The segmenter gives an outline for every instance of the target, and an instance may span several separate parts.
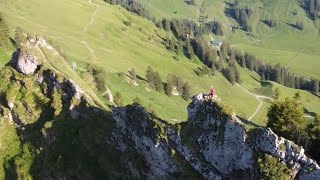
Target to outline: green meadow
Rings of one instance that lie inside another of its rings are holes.
[[[174,58],[175,54],[167,50],[163,43],[163,39],[167,36],[166,32],[157,28],[150,21],[129,12],[118,6],[113,6],[97,0],[93,1],[76,0],[72,1],[62,0],[57,0],[53,3],[48,0],[33,0],[27,1],[19,0],[15,1],[3,0],[0,4],[1,11],[7,19],[14,35],[14,27],[20,26],[27,33],[33,35],[40,35],[53,42],[54,46],[59,48],[64,57],[49,57],[48,62],[65,75],[76,80],[94,100],[100,104],[109,105],[103,93],[98,93],[90,79],[85,76],[81,76],[81,72],[88,63],[101,67],[106,71],[106,81],[113,94],[120,92],[123,98],[124,104],[131,104],[136,97],[141,99],[144,106],[153,109],[159,117],[173,123],[185,121],[187,117],[186,107],[190,103],[179,97],[169,97],[162,93],[147,90],[148,84],[143,80],[139,82],[139,86],[135,86],[127,81],[129,80],[118,75],[119,72],[129,75],[128,71],[134,68],[138,76],[144,78],[147,67],[151,66],[154,70],[159,72],[163,82],[169,74],[174,74],[188,81],[192,86],[192,94],[203,92],[207,93],[211,85],[215,87],[222,102],[233,108],[238,115],[246,119],[253,114],[259,103],[257,99],[238,86],[232,85],[218,72],[212,77],[204,76],[199,78],[193,71],[202,65],[196,60],[192,61],[184,57]],[[150,0],[151,8],[154,8],[154,12],[167,17],[182,16],[197,20],[199,13],[196,8],[200,6],[199,2],[196,7],[191,7],[182,1],[166,1]],[[227,32],[226,37],[217,37],[233,43],[241,49],[251,51],[261,58],[272,56],[265,59],[273,63],[286,61],[276,55],[277,49],[263,53],[263,49],[267,48],[267,41],[265,47],[260,47],[249,43],[255,40],[243,32],[236,32],[236,37],[231,40],[231,32]],[[274,89],[275,85],[270,89],[263,89],[258,81],[254,80],[252,76],[259,79],[257,74],[242,69],[242,85],[250,91],[259,94],[266,92],[270,95]],[[225,19],[230,25],[234,20],[224,15],[223,9],[225,5],[221,0],[208,4],[209,17]],[[320,102],[310,100],[313,96],[304,91],[303,100],[309,111],[317,112],[320,106]],[[264,103],[258,114],[252,120],[261,126],[265,124],[268,104]],[[10,58],[12,50],[1,50],[1,65],[5,64]],[[294,53],[293,46],[284,54],[278,53],[283,57],[291,57]],[[310,73],[310,76],[316,76],[318,72],[300,69],[302,73]],[[290,68],[296,67],[295,71],[299,72],[299,66],[295,61],[290,64]],[[76,64],[78,68],[77,73],[70,68],[71,64]],[[305,55],[310,58],[310,69],[315,66],[311,60],[314,55]],[[131,20],[131,26],[125,26],[124,21]],[[211,8],[219,8],[216,12]],[[287,90],[285,87],[278,86],[282,89]],[[290,92],[296,92],[290,88]],[[217,12],[217,16],[213,16]]]

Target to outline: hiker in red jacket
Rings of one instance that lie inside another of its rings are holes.
[[[215,88],[214,90],[213,86],[211,86],[209,96],[210,94],[210,98],[213,98],[215,95]]]

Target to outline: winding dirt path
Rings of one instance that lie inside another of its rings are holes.
[[[263,104],[263,99],[267,99],[273,101],[273,99],[269,97],[265,96],[258,95],[251,92],[239,84],[237,83],[236,85],[240,87],[242,89],[249,94],[253,96],[258,100],[259,104],[255,111],[248,119],[249,120],[250,120],[254,117],[256,116],[256,115],[259,111]]]
[[[92,0],[88,0],[88,3],[96,7],[94,12],[92,13],[90,21],[87,23],[82,32],[83,34],[87,32],[89,26],[93,24],[96,18],[96,17],[99,7],[98,5],[92,2]],[[88,42],[83,38],[82,39],[81,43],[84,44],[89,51],[94,61],[95,60],[97,59],[96,55],[94,51],[90,46]]]
[[[83,40],[82,42],[81,40],[82,45],[83,43],[89,51],[91,55],[93,58],[94,59],[96,59],[97,58],[94,51],[87,42]]]
[[[95,22],[96,17],[99,7],[98,5],[92,2],[92,0],[88,0],[88,3],[96,7],[95,11],[93,13],[89,22],[84,28],[82,32],[83,33],[85,33],[90,25],[93,24],[94,20]]]
[[[259,102],[259,104],[255,111],[248,119],[249,120],[250,120],[254,117],[256,116],[256,115],[259,111],[263,104],[263,99],[267,99],[273,101],[274,99],[269,97],[256,94],[253,93],[248,90],[244,87],[237,83],[236,85],[238,86],[246,92],[251,95],[255,97]],[[308,114],[304,114],[304,117],[307,118],[314,118],[314,117]]]

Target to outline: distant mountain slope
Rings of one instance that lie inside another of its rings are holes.
[[[194,5],[188,5],[188,1],[178,0],[174,1],[166,0],[140,0],[155,18],[183,18],[192,20],[198,22],[201,20],[201,15],[207,17],[206,21],[218,20],[222,23],[225,31],[224,36],[214,36],[220,40],[224,40],[232,43],[234,47],[253,53],[265,61],[273,63],[278,63],[285,65],[294,58],[294,62],[287,67],[297,73],[318,78],[320,75],[313,67],[319,65],[320,53],[319,47],[320,45],[319,37],[320,23],[320,18],[313,20],[308,13],[308,1],[288,0],[279,1],[275,0],[266,1],[232,0],[225,1],[221,0],[196,0]],[[251,14],[248,18],[249,31],[242,30],[241,22],[236,18],[233,9],[237,1],[237,7],[248,8],[252,10]],[[299,30],[296,25],[300,21],[304,26],[303,30]],[[270,20],[276,24],[274,27],[270,27],[268,23]],[[301,51],[301,52],[296,58],[295,56]]]
[[[192,93],[207,91],[212,84],[216,87],[220,97],[223,101],[231,106],[234,106],[241,116],[248,117],[251,115],[252,111],[258,104],[255,99],[239,88],[231,85],[220,73],[216,73],[216,77],[198,76],[193,72],[202,66],[197,62],[193,62],[183,56],[179,57],[179,61],[175,59],[176,54],[168,50],[164,44],[167,33],[159,29],[149,21],[131,13],[120,7],[116,6],[112,6],[102,1],[91,2],[99,6],[98,8],[87,1],[78,0],[66,3],[68,1],[60,0],[53,2],[46,0],[44,1],[34,0],[27,2],[25,1],[16,1],[12,3],[4,2],[0,2],[3,13],[12,29],[19,25],[26,32],[42,35],[53,42],[54,46],[61,50],[61,54],[66,60],[69,65],[76,64],[78,68],[73,72],[69,74],[83,74],[85,68],[88,63],[101,67],[107,72],[105,79],[112,93],[121,92],[125,104],[131,103],[136,97],[140,98],[146,107],[152,106],[159,115],[164,119],[170,120],[175,123],[172,119],[180,121],[185,120],[187,115],[185,111],[188,102],[179,97],[169,97],[163,93],[159,93],[154,91],[149,92],[146,88],[148,84],[141,80],[141,86],[134,86],[126,82],[126,79],[119,78],[118,73],[123,73],[129,75],[128,71],[134,68],[138,76],[144,78],[147,67],[150,66],[159,73],[164,83],[168,75],[173,74],[189,81],[192,86]],[[231,95],[237,93],[239,98],[249,102],[251,105],[244,109],[242,108],[237,109],[238,104],[242,104],[237,100],[232,98]],[[55,65],[62,70],[68,70],[69,73],[70,68],[64,68],[65,64],[56,63]],[[123,22],[131,20],[131,26],[126,26]],[[83,76],[84,81],[90,82],[90,80]],[[52,60],[54,64],[60,60]],[[86,26],[87,30],[83,32]],[[167,35],[171,37],[172,33]],[[169,107],[170,111],[165,107]],[[76,14],[80,16],[73,16]]]

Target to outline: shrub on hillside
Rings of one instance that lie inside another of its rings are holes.
[[[182,97],[184,100],[188,100],[190,98],[191,94],[191,87],[187,81],[186,81],[183,86]]]
[[[106,86],[105,77],[105,73],[103,69],[95,66],[93,65],[88,64],[86,67],[87,72],[88,72],[92,75],[94,79],[95,85],[98,91],[101,92],[101,93],[106,91],[106,87],[105,84]]]
[[[114,96],[114,103],[118,106],[122,106],[123,104],[123,98],[121,93],[120,92],[116,92]]]
[[[135,100],[134,98],[133,103],[137,105],[141,105],[141,101],[142,102],[140,98],[139,97],[135,97]]]
[[[304,23],[301,21],[297,21],[296,23],[296,27],[300,30],[304,30]]]
[[[0,46],[6,46],[8,45],[9,35],[9,28],[4,18],[0,12]]]
[[[138,82],[137,76],[135,71],[136,70],[132,68],[129,72],[130,75],[132,80],[136,82]]]
[[[291,176],[293,172],[293,170],[289,169],[286,165],[281,162],[277,161],[279,160],[277,159],[272,156],[267,154],[263,154],[258,157],[258,162],[260,178],[262,179],[277,180],[288,180],[292,179]]]

